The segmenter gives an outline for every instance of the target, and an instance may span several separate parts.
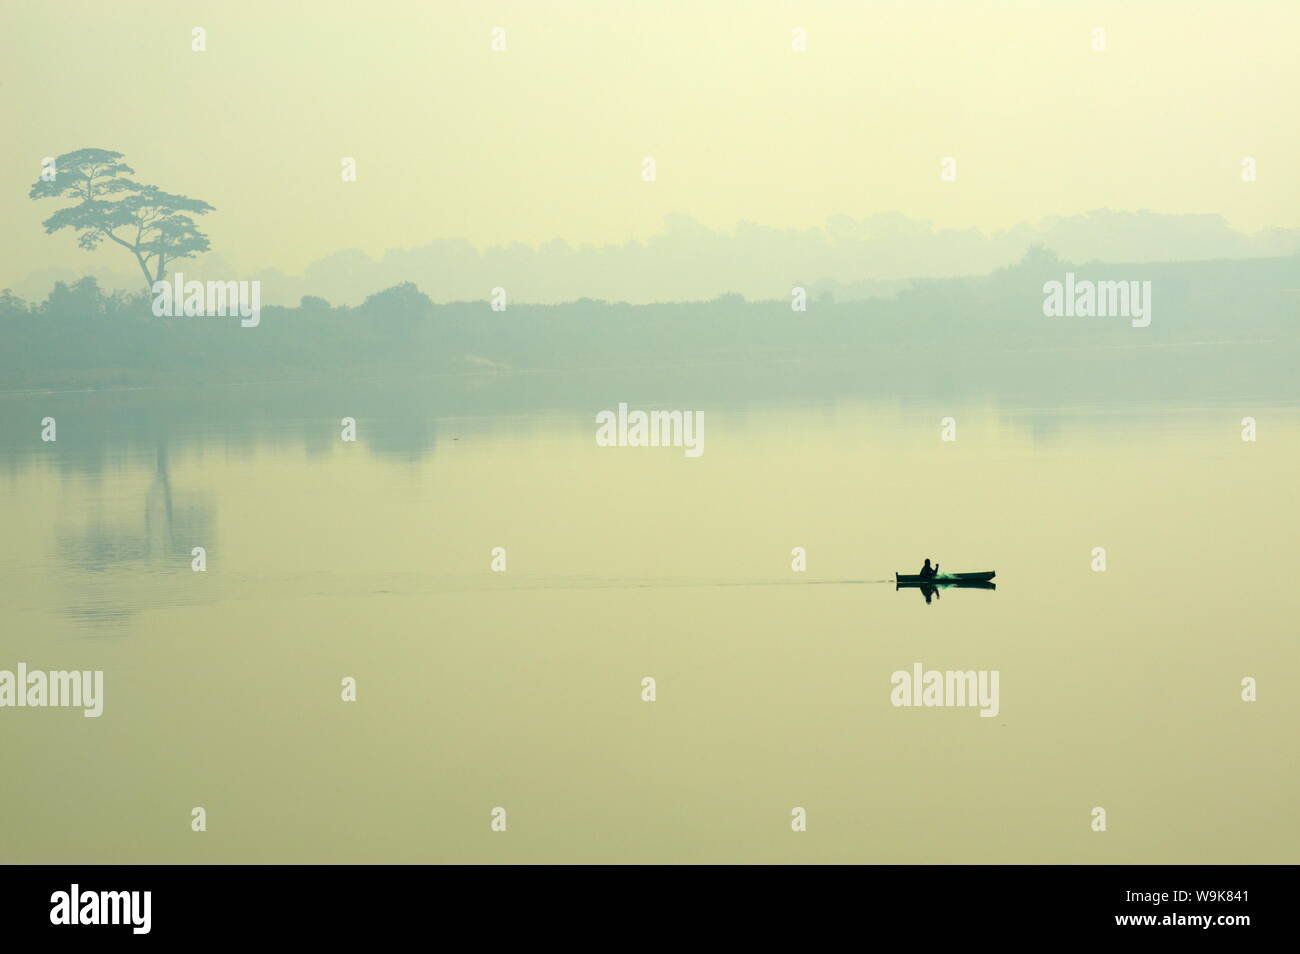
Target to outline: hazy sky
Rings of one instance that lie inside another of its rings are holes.
[[[134,265],[121,250],[80,251],[70,231],[45,237],[38,224],[59,206],[25,197],[44,157],[88,146],[120,150],[144,181],[207,200],[218,208],[202,221],[217,250],[241,270],[273,266],[292,273],[338,249],[358,248],[372,255],[449,236],[476,244],[623,242],[659,234],[666,214],[682,212],[715,229],[746,220],[776,227],[811,227],[831,216],[897,211],[944,226],[991,229],[1099,208],[1221,213],[1238,230],[1300,226],[1300,130],[1295,121],[1300,3],[1278,2],[848,2],[561,0],[542,2],[162,2],[73,0],[57,6],[7,3],[0,14],[0,92],[7,148],[0,152],[0,217],[5,222],[1,281],[14,281],[43,266]],[[1247,154],[1258,159],[1259,182],[1242,184],[1239,164]],[[957,158],[957,182],[940,181],[940,160]],[[340,181],[344,156],[358,160],[358,182]],[[193,27],[207,29],[207,52],[191,51]],[[790,50],[794,27],[807,30],[807,53]],[[657,160],[657,182],[640,180],[644,156]],[[491,30],[505,27],[507,51],[491,51]],[[1091,49],[1094,27],[1106,29],[1106,52]]]

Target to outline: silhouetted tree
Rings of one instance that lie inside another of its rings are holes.
[[[97,279],[92,276],[86,276],[71,285],[61,281],[56,281],[47,298],[41,307],[43,313],[60,318],[74,318],[83,319],[96,317],[104,314],[106,302],[99,287]]]
[[[1029,246],[1020,262],[1021,267],[1033,269],[1058,267],[1062,262],[1056,252],[1040,243],[1034,243]]]
[[[78,245],[93,251],[105,238],[127,249],[136,259],[148,287],[165,277],[167,263],[209,250],[209,238],[198,229],[191,215],[202,215],[214,209],[208,203],[139,183],[130,178],[135,171],[123,162],[121,153],[99,149],[80,149],[55,158],[52,177],[39,179],[30,189],[29,198],[69,198],[77,204],[61,209],[42,223],[47,234],[69,227],[78,232]]]
[[[416,319],[432,313],[433,305],[430,299],[412,282],[403,282],[367,297],[361,307],[362,311],[380,318],[389,318]]]

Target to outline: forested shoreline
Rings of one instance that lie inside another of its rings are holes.
[[[497,312],[487,301],[437,303],[410,282],[377,292],[356,307],[337,307],[308,295],[295,307],[265,306],[259,327],[242,328],[238,317],[154,317],[150,294],[102,291],[93,278],[55,285],[44,302],[26,302],[6,290],[0,294],[0,390],[191,386],[298,380],[332,381],[397,376],[482,375],[668,367],[832,365],[885,379],[899,366],[923,367],[925,374],[979,379],[982,365],[999,369],[1001,387],[1033,382],[1036,370],[1068,366],[1084,374],[1123,375],[1134,353],[1155,345],[1178,346],[1188,375],[1233,377],[1212,346],[1217,343],[1260,348],[1267,367],[1250,378],[1269,382],[1271,362],[1295,353],[1300,308],[1300,258],[1122,265],[1061,263],[1048,253],[986,276],[918,282],[894,298],[839,303],[824,294],[797,312],[788,301],[748,301],[736,294],[707,301],[640,305],[584,299],[559,305],[511,304]],[[1067,269],[1081,276],[1151,281],[1154,313],[1150,327],[1134,328],[1123,318],[1048,318],[1043,316],[1043,282],[1061,278]]]

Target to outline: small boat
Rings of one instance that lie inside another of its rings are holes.
[[[970,573],[941,573],[931,577],[896,573],[896,584],[929,584],[933,585],[985,583],[991,581],[995,576],[994,570]]]

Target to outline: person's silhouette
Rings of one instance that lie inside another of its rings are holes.
[[[926,558],[923,566],[919,572],[920,576],[925,579],[933,579],[937,574],[939,566],[937,562],[932,568],[930,559]]]

